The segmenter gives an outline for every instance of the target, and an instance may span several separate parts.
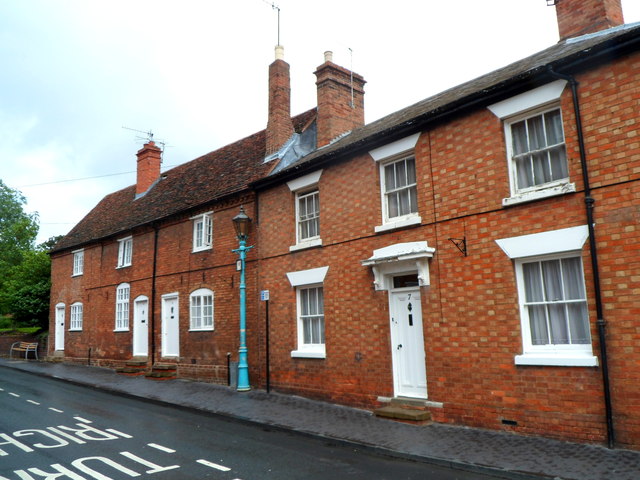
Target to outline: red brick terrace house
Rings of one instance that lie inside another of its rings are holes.
[[[379,410],[380,415],[407,405],[428,411],[435,421],[589,442],[602,442],[640,449],[640,270],[638,228],[640,217],[640,144],[638,111],[640,96],[640,25],[624,25],[620,0],[557,0],[556,7],[561,42],[544,51],[418,103],[335,139],[319,137],[317,150],[253,183],[258,195],[260,261],[259,288],[270,291],[270,385],[277,390]],[[261,304],[259,316],[265,318],[267,305]]]
[[[148,180],[106,197],[53,251],[52,333],[59,324],[50,352],[70,361],[86,362],[89,351],[101,364],[120,365],[137,356],[149,364],[175,362],[180,375],[223,382],[227,374],[226,352],[237,352],[237,278],[231,221],[241,203],[255,222],[248,268],[248,339],[251,385],[371,409],[393,404],[426,410],[435,421],[640,449],[640,250],[637,238],[640,194],[640,142],[637,111],[640,98],[640,25],[624,25],[620,0],[556,0],[560,42],[535,55],[424,100],[370,124],[363,125],[363,78],[334,65],[330,57],[317,69],[318,108],[289,120],[288,66],[279,59],[270,66],[270,116],[267,130],[160,175],[156,165],[157,149],[150,144],[138,153],[142,165],[150,158],[154,171]],[[147,350],[138,347],[137,325],[146,315],[149,324]],[[269,290],[269,303],[257,301],[260,290]]]
[[[279,158],[289,158],[315,149],[316,112],[323,109],[313,109],[291,119],[289,108],[289,66],[282,58],[282,47],[276,47],[277,58],[269,68],[269,116],[267,129],[161,174],[161,151],[151,140],[137,154],[137,183],[107,196],[68,234],[58,243],[52,253],[51,330],[50,355],[72,362],[129,368],[142,372],[151,367],[171,365],[179,376],[227,383],[229,351],[236,361],[239,341],[237,255],[231,251],[239,246],[231,223],[241,205],[250,217],[256,218],[255,195],[248,185],[272,170]],[[262,350],[262,338],[252,334],[248,341],[252,379],[260,384],[258,356]],[[247,291],[256,292],[257,246],[247,256]],[[247,304],[248,329],[260,332],[256,320],[257,296],[249,293]]]

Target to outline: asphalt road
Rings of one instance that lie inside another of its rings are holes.
[[[234,420],[143,401],[3,368],[0,372],[0,480],[92,480],[114,480],[151,476],[156,480],[175,479],[203,479],[254,480],[270,478],[277,479],[351,479],[490,480],[499,478],[380,455],[369,450],[296,433],[240,422]]]

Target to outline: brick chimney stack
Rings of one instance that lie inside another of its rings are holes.
[[[266,154],[270,155],[278,151],[294,133],[290,112],[290,65],[283,60],[284,54],[284,48],[279,45],[275,47],[275,60],[269,67],[269,103],[268,120],[266,132]]]
[[[162,151],[153,141],[149,141],[137,153],[137,172],[136,195],[139,195],[144,193],[150,188],[152,184],[160,178],[161,155]]]
[[[556,0],[556,11],[560,41],[590,33],[594,33],[606,29],[624,24],[621,0]]]
[[[333,63],[332,52],[325,52],[325,62],[317,68],[315,74],[317,78],[317,146],[321,147],[328,144],[337,137],[360,126],[364,125],[364,87],[365,81],[363,77]]]

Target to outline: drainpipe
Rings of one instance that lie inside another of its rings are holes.
[[[154,222],[153,226],[154,232],[154,247],[153,254],[152,277],[151,300],[150,310],[151,330],[151,351],[152,367],[155,363],[156,343],[155,314],[156,284],[157,266],[157,257],[159,230],[158,226]]]
[[[567,80],[571,88],[578,139],[580,159],[583,177],[586,213],[590,247],[597,316],[596,322],[600,346],[601,361],[607,430],[607,443],[609,448],[614,448],[615,438],[613,422],[606,342],[606,322],[604,318],[603,305],[601,293],[597,249],[595,236],[594,217],[593,213],[595,201],[591,195],[587,161],[580,110],[578,91],[578,82],[573,76],[555,72],[552,67],[548,66],[548,72],[556,78]]]

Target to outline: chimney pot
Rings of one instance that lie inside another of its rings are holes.
[[[325,51],[324,54],[324,61],[327,62],[333,62],[333,52],[331,51]]]
[[[283,60],[284,58],[284,47],[280,45],[277,45],[275,48],[275,59],[278,60]]]

